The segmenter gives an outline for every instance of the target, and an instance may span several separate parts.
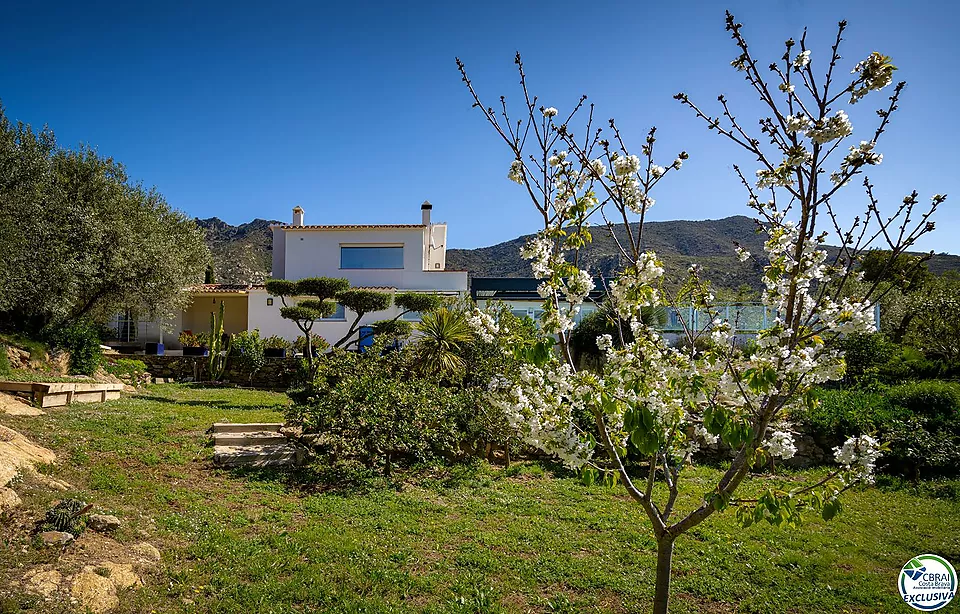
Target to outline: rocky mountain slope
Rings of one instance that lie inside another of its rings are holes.
[[[715,286],[736,289],[746,286],[758,289],[762,267],[759,261],[739,262],[734,253],[734,245],[739,244],[754,254],[762,254],[763,238],[752,218],[744,216],[734,216],[717,220],[649,222],[644,227],[644,248],[655,251],[665,263],[668,276],[680,278],[692,262],[701,265],[705,275]],[[226,283],[258,283],[269,277],[272,259],[272,233],[268,226],[276,222],[259,219],[235,227],[216,218],[196,221],[206,231],[207,241],[213,255],[216,281]],[[446,269],[468,270],[472,276],[493,277],[530,277],[530,265],[520,257],[520,249],[531,235],[525,235],[492,246],[473,249],[448,249]],[[581,252],[582,265],[594,273],[609,276],[623,266],[615,240],[605,227],[593,228],[593,242]],[[928,263],[930,270],[938,274],[948,270],[960,270],[960,256],[940,254],[934,256]],[[626,227],[621,224],[613,227],[617,240],[627,245]]]

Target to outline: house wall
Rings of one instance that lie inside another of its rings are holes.
[[[303,334],[295,323],[280,316],[281,301],[262,290],[250,291],[248,310],[248,325],[250,329],[258,329],[261,337],[280,336],[291,342]],[[333,344],[346,334],[356,316],[354,312],[345,309],[345,319],[341,321],[335,320],[323,320],[315,323],[312,332]],[[400,309],[392,305],[390,309],[365,315],[359,325],[371,324],[375,321],[392,318],[400,313]],[[267,298],[273,298],[273,305],[267,305]],[[296,304],[296,299],[287,299],[289,304]]]
[[[435,270],[424,271],[424,227],[417,227],[408,229],[396,228],[349,230],[300,230],[287,226],[281,233],[286,235],[283,262],[283,278],[293,280],[309,277],[342,277],[348,279],[354,287],[390,287],[402,290],[414,290],[465,291],[467,287],[467,272]],[[340,249],[341,245],[404,245],[403,269],[340,269]],[[438,250],[433,250],[436,259]]]
[[[286,235],[283,229],[279,228],[273,228],[272,259],[272,278],[277,279],[285,279],[285,261],[286,251],[285,244]]]
[[[197,294],[189,307],[184,310],[181,321],[181,330],[189,330],[196,334],[200,332],[210,332],[210,313],[218,313],[220,301],[224,302],[224,331],[231,334],[246,330],[248,325],[248,297],[244,295],[221,295]]]

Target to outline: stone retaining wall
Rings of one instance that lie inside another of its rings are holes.
[[[284,390],[289,387],[299,366],[299,358],[287,357],[281,358],[267,357],[263,367],[250,377],[249,373],[241,372],[235,361],[228,360],[227,368],[224,374],[224,381],[238,385],[258,388]],[[207,378],[208,357],[143,355],[134,357],[144,362],[148,371],[154,378],[167,379],[178,381],[201,381]]]

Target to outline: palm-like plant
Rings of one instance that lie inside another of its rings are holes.
[[[466,368],[466,363],[461,354],[464,345],[473,340],[473,333],[462,313],[444,307],[432,312],[424,314],[421,322],[417,324],[417,329],[421,334],[415,345],[416,368],[423,373],[434,374],[449,380],[457,380],[463,376]]]

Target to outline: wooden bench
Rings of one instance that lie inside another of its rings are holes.
[[[53,383],[33,382],[20,382],[0,381],[0,391],[16,393],[25,395],[29,394],[33,403],[42,408],[68,405],[74,402],[84,403],[101,402],[120,398],[120,394],[123,389],[123,384],[87,382],[57,382]]]

